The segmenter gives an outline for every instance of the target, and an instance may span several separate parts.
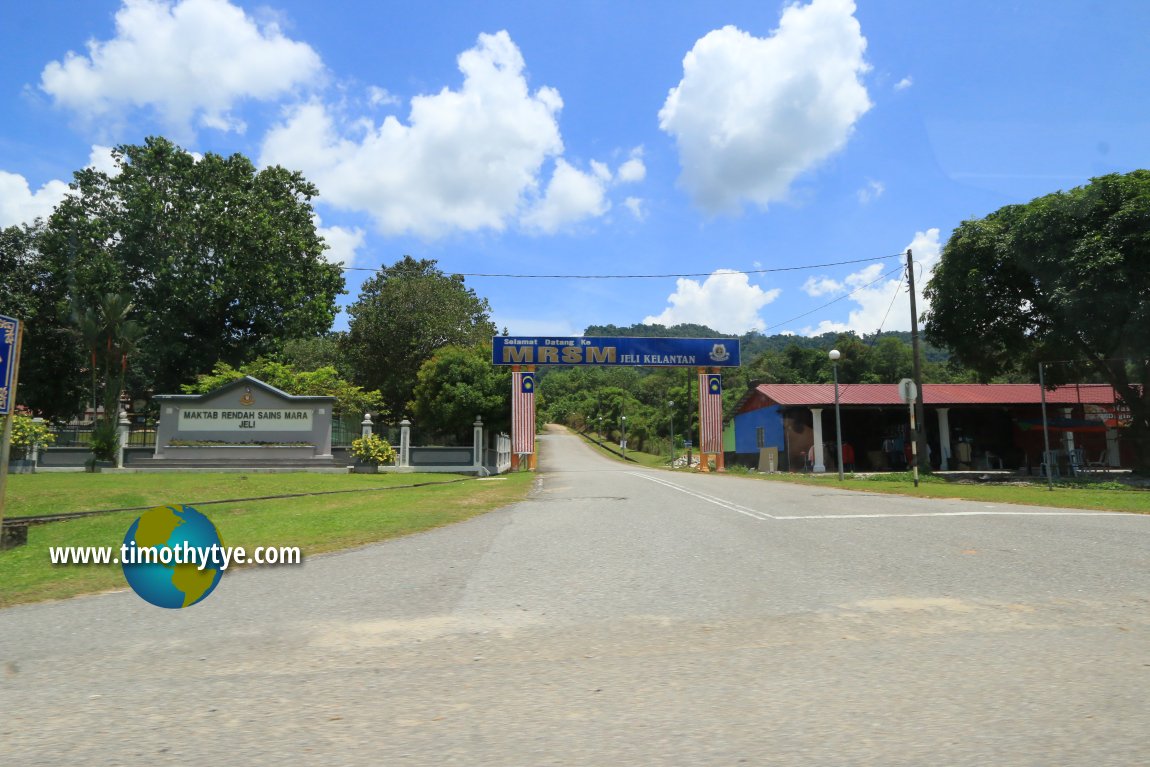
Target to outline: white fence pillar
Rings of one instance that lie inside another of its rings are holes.
[[[361,438],[367,438],[372,434],[374,425],[370,413],[365,413],[364,418],[361,424]]]
[[[126,446],[130,436],[130,422],[126,410],[122,409],[119,412],[118,427],[119,445],[116,460],[116,468],[122,469],[124,465],[124,455]]]
[[[40,445],[40,442],[34,442],[31,447],[31,451],[29,456],[34,468],[38,465]],[[44,424],[44,419],[40,417],[36,417],[32,419],[34,424],[38,426]]]
[[[482,469],[484,462],[484,432],[483,423],[481,417],[477,415],[476,419],[473,425],[473,466],[478,469]]]
[[[400,446],[398,460],[398,467],[410,467],[410,440],[411,422],[407,419],[402,419],[400,426]]]

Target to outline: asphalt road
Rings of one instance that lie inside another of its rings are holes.
[[[233,571],[207,600],[189,609],[168,612],[122,592],[0,611],[0,765],[148,764],[505,765],[1147,765],[1150,756],[1150,516],[1062,511],[852,493],[736,478],[661,472],[607,462],[570,435],[543,436],[539,487],[530,501],[450,527],[280,569]]]

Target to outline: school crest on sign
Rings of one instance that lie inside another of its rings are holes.
[[[713,345],[713,346],[709,356],[712,361],[717,362],[723,362],[729,359],[730,355],[725,344],[717,343]]]

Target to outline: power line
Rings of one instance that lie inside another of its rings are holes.
[[[715,272],[650,274],[606,274],[590,275],[568,274],[524,274],[502,273],[462,273],[454,272],[453,275],[478,278],[539,279],[571,279],[588,280],[611,279],[658,279],[692,277],[710,277]],[[894,258],[900,258],[905,255],[901,253],[891,255],[826,263],[766,269],[746,270],[724,269],[724,273],[752,275],[826,268],[838,266],[877,262]],[[384,267],[375,268],[340,266],[345,271],[358,271],[377,272]]]

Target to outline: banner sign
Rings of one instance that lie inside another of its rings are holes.
[[[182,408],[179,413],[178,430],[182,432],[189,431],[242,431],[246,430],[263,431],[310,431],[312,427],[312,411],[308,409],[246,409],[242,410],[203,408]]]
[[[13,318],[0,315],[0,415],[9,415],[16,405],[11,394],[14,390],[17,359],[17,343],[19,336],[19,320]]]
[[[724,338],[710,339],[667,338],[591,337],[519,337],[497,336],[493,338],[493,365],[594,365],[617,366],[690,367],[736,367],[740,365],[740,347],[738,339]]]

